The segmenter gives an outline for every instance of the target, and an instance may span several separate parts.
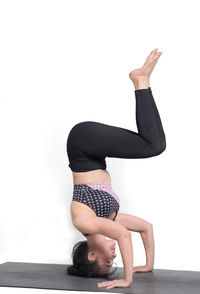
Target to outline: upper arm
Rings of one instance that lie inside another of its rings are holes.
[[[118,239],[119,235],[124,234],[128,235],[130,233],[125,226],[112,220],[106,218],[94,216],[81,216],[76,218],[73,223],[76,228],[82,233],[95,234],[101,234],[109,238],[116,240]]]
[[[120,224],[126,227],[128,230],[137,232],[141,232],[145,231],[151,226],[153,226],[149,222],[141,218],[128,214],[122,213],[118,213],[116,218],[115,221]]]

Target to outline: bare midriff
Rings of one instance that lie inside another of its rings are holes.
[[[86,172],[72,172],[73,176],[73,184],[90,184],[102,182],[111,182],[111,177],[108,171],[107,170],[97,169],[98,170],[94,170]]]
[[[94,170],[86,172],[72,172],[73,176],[73,184],[89,184],[98,183],[103,182],[101,183],[107,182],[111,182],[111,177],[108,171],[107,170],[97,169],[98,170]],[[76,216],[81,215],[88,213],[87,214],[96,216],[95,212],[87,205],[83,203],[76,201],[72,201],[71,206],[71,213],[72,221]],[[113,211],[107,218],[112,220],[117,212]]]

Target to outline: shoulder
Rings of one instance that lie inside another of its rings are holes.
[[[85,217],[84,218],[92,216],[96,216],[95,212],[88,206],[83,203],[76,201],[72,201],[71,204],[70,209],[72,222],[74,225],[77,221],[77,218],[79,221],[81,217]]]
[[[124,235],[129,234],[129,232],[125,226],[119,223],[109,219],[92,215],[87,214],[89,215],[83,214],[85,215],[80,215],[73,219],[73,224],[77,230],[83,233],[87,232],[89,234],[101,234],[108,237],[109,238],[117,240],[119,236],[119,235],[123,234]]]
[[[94,211],[87,205],[81,202],[76,201],[72,201],[71,203],[70,210],[72,217],[75,217],[83,214],[87,214],[89,213],[90,215],[94,215],[94,216],[96,215]]]

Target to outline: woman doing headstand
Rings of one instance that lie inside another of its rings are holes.
[[[99,287],[107,286],[107,289],[117,287],[130,287],[133,277],[133,272],[140,271],[152,271],[154,262],[154,248],[153,231],[151,223],[135,216],[123,213],[119,213],[120,199],[112,189],[110,173],[106,170],[106,157],[125,158],[133,159],[136,158],[147,158],[159,155],[166,149],[166,143],[165,136],[158,110],[154,100],[150,86],[150,76],[158,60],[162,53],[156,48],[148,56],[143,66],[130,72],[129,76],[135,87],[136,109],[136,120],[138,133],[128,129],[123,128],[92,121],[86,121],[76,124],[70,131],[67,140],[67,153],[69,160],[69,166],[73,174],[73,196],[71,206],[71,212],[72,222],[76,229],[80,231],[87,239],[87,241],[78,242],[73,249],[73,265],[68,268],[68,274],[72,274],[89,277],[95,276],[108,277],[112,264],[113,260],[116,256],[115,251],[115,245],[117,240],[122,257],[124,268],[124,279],[103,282],[98,284]],[[145,247],[146,257],[146,266],[142,267],[133,267],[133,252],[131,235],[131,231],[140,232]],[[108,241],[105,237],[112,239]]]

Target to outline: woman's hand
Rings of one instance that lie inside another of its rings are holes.
[[[153,269],[145,265],[146,266],[139,266],[133,267],[133,272],[151,272]]]
[[[130,287],[131,283],[126,281],[127,280],[121,279],[117,280],[109,281],[100,282],[102,283],[97,283],[98,287],[106,287],[106,289],[110,289],[116,287]]]

